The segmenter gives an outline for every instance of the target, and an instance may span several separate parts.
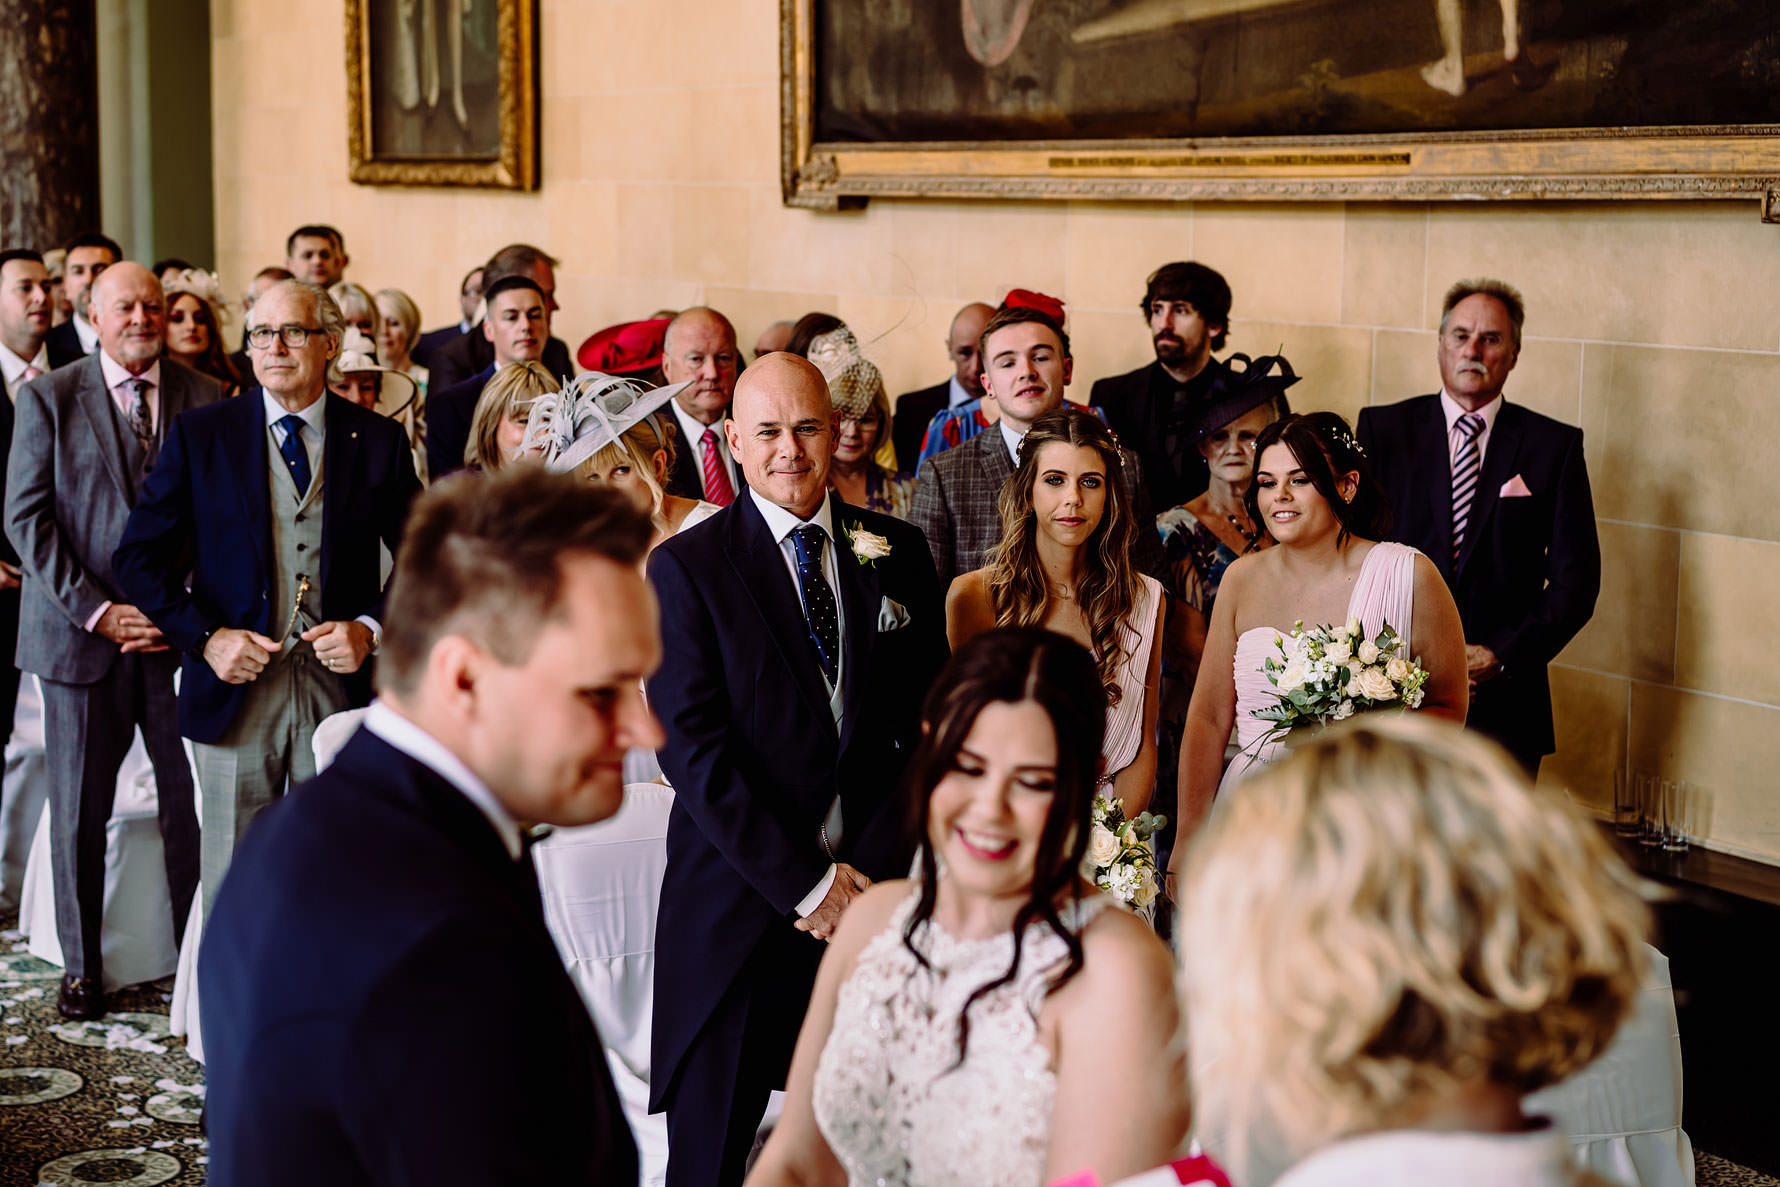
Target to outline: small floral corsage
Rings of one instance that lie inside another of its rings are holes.
[[[844,531],[848,538],[854,555],[862,565],[871,566],[877,560],[890,556],[892,549],[887,538],[868,531],[859,523],[844,525]]]

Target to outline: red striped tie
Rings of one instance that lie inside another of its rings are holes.
[[[706,427],[701,439],[703,456],[702,473],[706,501],[719,506],[728,506],[735,500],[734,488],[725,466],[715,430]]]

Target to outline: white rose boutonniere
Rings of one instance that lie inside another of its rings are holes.
[[[890,543],[886,538],[866,530],[861,523],[847,524],[844,529],[855,557],[863,565],[871,566],[877,560],[890,556],[892,551]]]

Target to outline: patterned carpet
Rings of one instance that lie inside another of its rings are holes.
[[[0,1137],[0,1187],[88,1187],[92,1184],[197,1187],[205,1182],[206,1145],[198,1126],[205,1091],[203,1067],[186,1055],[184,1041],[166,1033],[171,979],[114,994],[113,1013],[98,1023],[65,1023],[54,1010],[60,969],[29,955],[16,930],[0,930]],[[1697,1187],[1780,1187],[1779,1180],[1701,1152],[1697,1157]],[[11,928],[17,920],[0,918],[0,927]]]
[[[0,931],[0,1154],[0,1187],[37,1184],[76,1187],[92,1184],[191,1187],[205,1183],[206,1147],[198,1126],[204,1091],[203,1067],[185,1055],[184,1040],[167,1034],[170,981],[131,988],[114,996],[113,1013],[96,1023],[67,1023],[54,1010],[60,969],[29,955],[15,930]],[[0,920],[9,929],[16,920]]]

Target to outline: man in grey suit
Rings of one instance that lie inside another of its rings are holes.
[[[24,569],[17,666],[41,678],[44,699],[57,931],[65,966],[57,1007],[66,1018],[92,1019],[105,1013],[100,943],[106,834],[120,766],[139,726],[155,772],[175,938],[181,935],[197,882],[199,847],[192,780],[176,723],[173,677],[177,664],[159,630],[118,592],[111,556],[173,419],[187,409],[219,400],[224,390],[215,381],[161,357],[165,325],[163,292],[152,272],[132,262],[108,267],[93,283],[88,312],[100,347],[91,357],[27,382],[19,392],[6,480],[5,525]]]
[[[920,469],[909,518],[926,535],[943,590],[960,574],[985,566],[988,552],[1002,537],[998,498],[1007,479],[1013,474],[1020,441],[1034,420],[1062,406],[1073,368],[1066,331],[1046,313],[1031,307],[1001,307],[982,330],[979,349],[985,391],[996,400],[1001,414],[999,422],[955,448],[930,458]],[[1138,524],[1134,560],[1138,570],[1153,576],[1161,574],[1163,555],[1139,459],[1123,445],[1121,474]]]

